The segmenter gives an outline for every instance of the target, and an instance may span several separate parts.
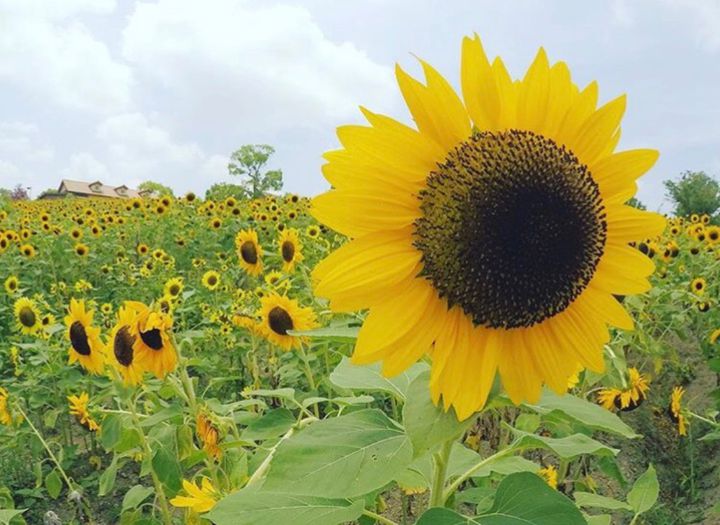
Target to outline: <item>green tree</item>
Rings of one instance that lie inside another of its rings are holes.
[[[247,196],[246,191],[244,187],[236,184],[224,183],[215,183],[206,191],[205,198],[206,200],[221,201],[231,196],[239,200],[244,200]]]
[[[263,171],[264,166],[275,151],[272,146],[263,144],[257,145],[245,145],[232,153],[228,169],[230,175],[243,177],[241,184],[249,198],[259,198],[271,190],[279,191],[283,185],[281,169]]]
[[[685,216],[695,213],[713,215],[720,207],[720,185],[717,180],[702,171],[685,171],[678,181],[668,180],[664,182],[667,198],[675,205],[674,213],[678,216]]]
[[[646,210],[647,208],[640,200],[635,197],[631,197],[626,203],[627,205],[631,206],[640,210]]]
[[[156,198],[166,196],[174,196],[173,190],[169,187],[159,183],[152,181],[145,181],[138,186],[138,191],[145,192],[147,197]]]

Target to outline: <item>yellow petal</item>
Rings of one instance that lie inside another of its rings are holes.
[[[494,73],[481,44],[480,38],[476,34],[474,38],[464,37],[462,44],[461,73],[461,82],[463,98],[469,114],[475,126],[481,130],[496,130],[500,111],[500,99]]]
[[[529,68],[524,78],[519,92],[517,108],[517,128],[541,133],[547,114],[547,109],[550,90],[550,76],[548,60],[544,49],[540,48],[535,59]]]
[[[653,238],[661,234],[665,227],[666,221],[662,215],[656,213],[640,210],[630,206],[625,205],[621,206],[607,207],[608,239],[608,243],[624,244],[649,238]]]
[[[592,164],[607,147],[609,143],[620,138],[615,136],[626,107],[626,96],[622,95],[601,107],[586,120],[577,132],[577,136],[572,142],[571,149],[581,162],[588,165]]]
[[[649,149],[636,149],[616,153],[602,159],[590,167],[590,171],[594,180],[598,183],[599,188],[604,198],[610,198],[616,194],[624,191],[629,187],[633,187],[636,180],[645,173],[655,164],[659,155],[658,151]]]

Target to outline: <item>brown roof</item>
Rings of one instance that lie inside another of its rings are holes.
[[[136,198],[142,196],[141,192],[123,185],[115,187],[98,181],[88,183],[88,182],[63,179],[58,190],[61,193],[71,193],[77,195],[122,198]]]

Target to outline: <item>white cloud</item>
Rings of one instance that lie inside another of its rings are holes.
[[[46,98],[63,107],[86,110],[99,113],[108,113],[124,109],[130,104],[131,68],[113,59],[106,44],[97,39],[77,17],[81,12],[110,13],[114,7],[114,2],[98,0],[74,0],[68,3],[35,0],[31,2],[13,2],[3,0],[0,9],[3,15],[0,19],[0,80],[13,84],[23,92]]]
[[[99,161],[91,154],[86,152],[72,154],[70,158],[69,166],[60,171],[60,176],[67,179],[80,180],[91,182],[98,180],[112,184],[110,173],[106,165]]]
[[[720,3],[716,0],[664,0],[666,4],[675,8],[675,14],[683,14],[692,20],[692,30],[698,43],[708,51],[713,52],[720,50]]]
[[[358,101],[385,110],[395,95],[391,68],[377,64],[351,42],[336,43],[327,39],[309,11],[305,7],[226,0],[216,0],[210,5],[192,0],[160,0],[155,3],[138,3],[123,33],[123,56],[139,70],[139,75],[157,85],[157,90],[174,102],[178,120],[185,118],[188,123],[221,122],[224,118],[228,130],[253,129],[257,135],[269,130],[322,126],[328,122],[356,115]]]
[[[10,122],[0,122],[0,154],[4,157],[11,157],[26,163],[48,162],[52,160],[54,156],[54,148],[40,144],[37,136],[39,131],[36,125],[24,122],[12,121]]]

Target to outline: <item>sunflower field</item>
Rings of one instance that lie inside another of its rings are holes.
[[[323,174],[333,189],[311,199],[292,194],[214,201],[195,196],[127,199],[73,198],[8,202],[0,212],[0,524],[410,525],[571,525],[720,523],[720,389],[720,229],[707,214],[669,218],[628,205],[639,177],[652,168],[659,153],[645,149],[617,151],[625,97],[599,105],[597,83],[578,88],[564,62],[551,63],[542,49],[521,79],[511,79],[501,59],[489,59],[477,37],[462,40],[461,93],[425,61],[423,82],[397,68],[398,84],[414,122],[405,124],[362,108],[368,125],[339,127],[340,149],[326,153]]]

